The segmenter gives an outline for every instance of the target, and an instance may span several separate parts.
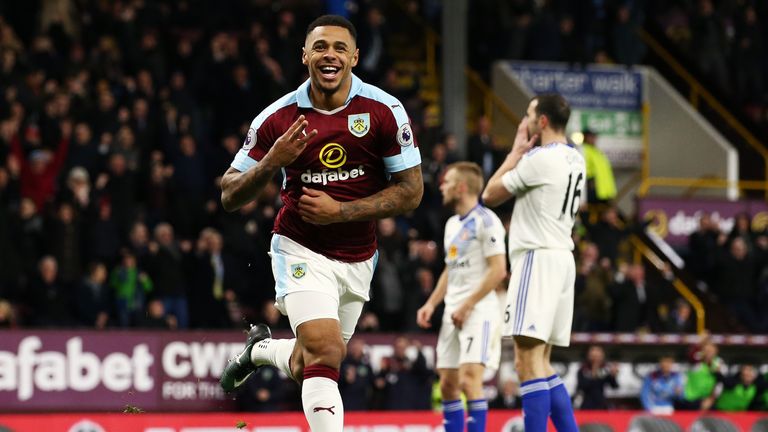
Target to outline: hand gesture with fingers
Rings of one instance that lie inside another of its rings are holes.
[[[325,225],[342,221],[341,216],[341,203],[337,201],[324,192],[304,187],[302,189],[304,194],[300,197],[298,206],[300,215],[305,222],[321,225]]]
[[[276,140],[264,159],[269,158],[272,162],[281,167],[289,165],[296,160],[306,147],[307,143],[319,132],[315,129],[306,134],[305,129],[308,123],[302,114],[288,129],[285,133]]]

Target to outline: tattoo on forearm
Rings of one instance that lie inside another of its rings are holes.
[[[237,209],[258,197],[263,189],[275,175],[276,169],[271,166],[259,164],[250,170],[242,173],[240,173],[232,168],[229,169],[222,180],[222,201],[227,209]]]
[[[341,208],[342,217],[344,221],[357,221],[383,218],[402,214],[417,207],[420,202],[423,191],[423,184],[420,165],[400,172],[393,175],[393,182],[390,186],[375,194],[365,198],[342,203]]]

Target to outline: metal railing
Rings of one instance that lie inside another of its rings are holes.
[[[705,322],[706,316],[706,311],[702,303],[696,294],[680,279],[676,277],[670,282],[675,289],[692,307],[696,318],[696,328],[698,333],[703,333],[706,329]],[[629,238],[631,244],[634,248],[636,253],[636,261],[641,256],[651,263],[655,268],[661,272],[666,271],[665,266],[665,262],[637,236],[633,234]]]
[[[732,114],[691,74],[675,59],[673,55],[658,42],[655,38],[642,28],[638,28],[637,32],[642,41],[657,55],[681,78],[688,84],[690,91],[688,97],[690,103],[695,109],[700,110],[700,105],[702,101],[715,111],[726,124],[731,128],[754,150],[763,158],[764,171],[764,180],[739,181],[737,185],[741,191],[746,190],[764,190],[766,198],[768,198],[768,151],[760,140],[756,137]],[[650,177],[645,159],[643,173],[643,181],[638,191],[639,196],[645,195],[651,186],[689,187],[694,186],[708,188],[726,188],[733,185],[726,179],[703,179]]]

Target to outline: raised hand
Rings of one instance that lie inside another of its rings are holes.
[[[306,147],[307,143],[319,132],[315,129],[306,134],[305,129],[308,124],[302,114],[289,128],[285,133],[276,140],[265,157],[278,166],[284,167],[296,160]]]
[[[529,138],[528,133],[528,125],[529,121],[528,117],[524,117],[518,126],[513,145],[512,151],[521,154],[525,153],[532,148],[539,136],[535,134]]]

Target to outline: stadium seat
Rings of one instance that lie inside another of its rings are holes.
[[[755,422],[751,428],[751,432],[768,432],[768,417],[764,417],[764,418],[759,419]]]
[[[676,423],[668,419],[660,417],[656,417],[649,415],[635,416],[630,422],[629,431],[634,432],[683,432],[682,428]]]
[[[690,430],[692,432],[739,432],[739,428],[733,423],[727,419],[715,417],[700,417],[691,425]]]
[[[615,430],[610,426],[606,424],[600,423],[584,423],[579,426],[579,432],[615,432]]]

